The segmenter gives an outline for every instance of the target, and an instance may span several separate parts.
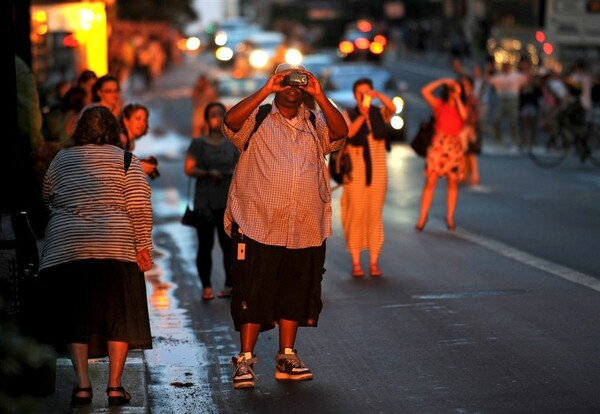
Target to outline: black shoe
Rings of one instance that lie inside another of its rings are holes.
[[[110,406],[117,406],[124,405],[129,403],[131,399],[131,395],[121,386],[117,387],[108,387],[106,390],[107,396],[111,392],[120,392],[123,394],[120,396],[108,396],[108,401]]]
[[[91,404],[93,396],[93,391],[91,387],[75,387],[72,392],[71,401],[71,405],[87,405]],[[88,392],[90,396],[83,397],[75,395],[80,392]]]
[[[418,232],[422,232],[426,224],[427,224],[428,219],[427,217],[421,225],[418,224],[418,222],[415,226],[415,231]]]
[[[456,228],[456,224],[453,222],[451,222],[447,221],[447,229],[450,231],[454,231]]]

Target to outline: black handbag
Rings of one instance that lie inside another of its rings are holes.
[[[196,212],[192,209],[190,205],[188,204],[183,215],[181,220],[181,224],[188,226],[195,227],[197,226],[199,221]]]
[[[410,143],[410,145],[417,155],[421,157],[425,157],[427,153],[427,150],[431,144],[435,131],[434,127],[435,123],[435,119],[432,115],[429,120],[420,124],[419,129],[414,137]]]
[[[352,169],[352,162],[349,154],[348,154],[343,147],[342,149],[332,153],[330,157],[329,166],[330,176],[337,184],[341,185],[350,178]]]
[[[188,186],[188,199],[185,211],[181,219],[181,224],[192,227],[197,227],[200,225],[208,223],[214,220],[213,210],[208,206],[196,208],[195,205],[193,208],[191,201],[191,177]]]
[[[192,179],[190,178],[188,184],[187,205],[184,213],[181,219],[181,224],[188,226],[195,227],[199,224],[199,219],[197,214],[191,204],[191,183]]]

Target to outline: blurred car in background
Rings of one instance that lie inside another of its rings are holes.
[[[230,47],[232,50],[251,33],[252,33],[262,30],[261,26],[258,24],[250,22],[243,18],[230,18],[222,21],[218,23],[214,30],[213,41],[215,47],[217,48],[223,46]]]
[[[334,53],[313,53],[311,54],[307,54],[302,57],[301,63],[308,71],[312,73],[319,79],[321,75],[329,66],[339,63],[339,57]]]
[[[228,73],[224,72],[215,77],[215,85],[219,97],[219,101],[223,103],[228,109],[230,108],[243,99],[252,94],[262,87],[268,81],[268,75],[264,74],[256,74],[246,77],[235,77]],[[272,101],[273,97],[271,94],[265,101],[266,102]]]
[[[340,57],[346,61],[355,61],[359,60],[366,61],[380,61],[386,49],[388,41],[386,36],[377,30],[371,22],[367,20],[360,20],[354,24],[351,24],[345,31],[340,40],[337,51]]]
[[[236,50],[236,54],[243,56],[248,60],[250,66],[255,70],[271,73],[279,62],[284,60],[284,56],[278,56],[280,49],[284,47],[286,38],[283,33],[276,31],[260,31],[251,34],[244,39]]]
[[[344,62],[328,66],[322,73],[320,77],[320,83],[327,96],[340,111],[357,106],[353,91],[353,83],[360,78],[368,78],[372,80],[374,89],[383,93],[394,101],[396,111],[387,126],[388,131],[391,141],[405,141],[405,136],[407,125],[405,106],[405,101],[402,97],[403,93],[407,91],[408,85],[404,82],[397,81],[393,76],[391,71],[385,67],[369,62],[354,62],[348,63]],[[379,101],[375,100],[374,105],[382,105]]]
[[[230,67],[233,65],[236,52],[245,39],[254,33],[262,31],[261,26],[257,24],[248,22],[242,19],[231,19],[219,23],[213,38],[215,58],[221,67]]]

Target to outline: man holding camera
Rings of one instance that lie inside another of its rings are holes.
[[[321,282],[324,271],[325,241],[332,233],[331,192],[325,156],[343,146],[348,129],[342,114],[328,100],[314,75],[300,65],[281,64],[263,87],[231,108],[225,115],[223,132],[241,152],[231,185],[224,220],[226,232],[232,237],[232,258],[231,271],[233,283],[231,313],[236,331],[240,331],[241,353],[231,359],[234,369],[233,382],[235,388],[249,388],[255,385],[254,365],[257,361],[254,350],[260,332],[279,326],[279,350],[275,357],[275,378],[279,380],[312,380],[312,373],[298,356],[294,347],[298,326],[316,326],[321,308]],[[276,93],[270,111],[254,132],[260,104],[272,93]],[[319,107],[320,112],[313,112],[304,103],[306,95],[310,95]]]

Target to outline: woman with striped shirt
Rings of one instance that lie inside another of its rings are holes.
[[[88,359],[109,356],[108,400],[110,405],[128,404],[131,397],[122,387],[121,379],[129,349],[148,349],[152,347],[144,277],[143,272],[151,269],[152,225],[151,189],[138,160],[133,154],[131,159],[119,145],[120,128],[117,119],[105,106],[95,106],[84,110],[72,136],[72,143],[60,151],[53,160],[44,178],[43,197],[50,214],[40,261],[40,279],[43,295],[40,299],[43,323],[48,340],[61,351],[66,344],[79,382],[72,394],[72,404],[91,404],[92,388],[88,374]]]

